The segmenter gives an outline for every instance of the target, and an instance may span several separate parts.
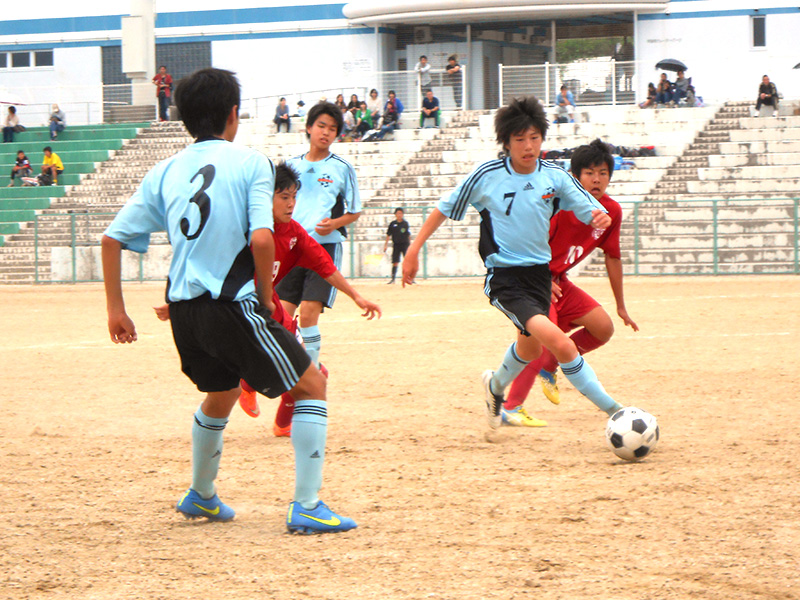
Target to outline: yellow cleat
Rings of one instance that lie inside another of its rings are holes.
[[[539,373],[542,389],[544,394],[550,402],[556,405],[560,404],[560,395],[557,383],[557,373],[541,370]]]
[[[502,420],[504,424],[512,426],[537,427],[543,427],[547,425],[547,422],[530,416],[526,411],[522,405],[512,410],[502,409]]]

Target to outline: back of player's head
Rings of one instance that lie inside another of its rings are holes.
[[[313,106],[309,111],[306,118],[306,127],[310,128],[319,117],[323,115],[327,115],[333,118],[337,126],[337,136],[341,133],[344,124],[341,110],[335,105],[335,104],[325,101],[327,102],[320,102]]]
[[[524,132],[532,127],[536,128],[544,140],[549,125],[547,117],[541,104],[536,97],[531,96],[512,99],[508,105],[498,109],[495,118],[495,129],[497,141],[506,149],[513,135]]]
[[[592,168],[603,165],[607,166],[610,177],[613,173],[614,167],[614,158],[607,144],[598,139],[596,139],[589,144],[580,146],[573,151],[571,158],[571,164],[570,168],[574,177],[579,178],[583,169]]]
[[[294,168],[284,162],[281,162],[275,166],[275,179],[274,192],[278,193],[282,191],[290,189],[294,186],[298,191],[301,185],[298,174],[294,169]]]
[[[230,71],[214,68],[205,68],[195,72],[180,81],[175,91],[175,103],[186,128],[193,137],[200,138],[219,136],[224,132],[228,116],[233,108],[240,106],[240,85],[234,74]]]

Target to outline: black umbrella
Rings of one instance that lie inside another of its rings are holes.
[[[674,59],[664,59],[657,63],[655,67],[656,69],[676,72],[679,71],[686,71],[688,68],[684,63],[678,60]]]

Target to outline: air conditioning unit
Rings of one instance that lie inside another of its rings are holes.
[[[432,30],[431,26],[418,26],[414,28],[414,43],[428,43],[433,41]]]

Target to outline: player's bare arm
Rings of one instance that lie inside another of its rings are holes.
[[[403,276],[403,287],[413,284],[414,280],[419,268],[419,253],[422,247],[430,236],[447,220],[447,216],[442,213],[438,208],[434,208],[420,229],[419,233],[409,247],[404,259],[402,268]]]
[[[621,318],[626,326],[630,326],[635,331],[639,331],[638,325],[632,320],[627,311],[624,300],[623,285],[623,269],[621,260],[607,256],[605,258],[605,265],[616,304],[618,316]]]
[[[269,229],[262,228],[254,231],[251,236],[251,249],[253,254],[257,279],[257,295],[260,303],[269,309],[271,312],[276,309],[272,301],[273,289],[272,280],[275,251],[274,241],[272,233]]]
[[[376,317],[380,318],[382,315],[379,305],[362,297],[344,277],[338,269],[334,274],[324,279],[338,290],[342,291],[352,299],[358,307],[365,311],[362,316],[367,317],[367,320],[371,320]]]
[[[340,217],[334,219],[326,218],[321,220],[315,227],[316,233],[322,236],[327,235],[340,228],[348,225],[356,221],[360,217],[361,213],[346,213]]]
[[[132,343],[138,339],[134,323],[126,313],[122,289],[121,276],[121,256],[122,246],[120,242],[108,236],[104,235],[102,239],[102,258],[105,289],[106,293],[108,320],[108,327],[111,339],[115,343]]]

